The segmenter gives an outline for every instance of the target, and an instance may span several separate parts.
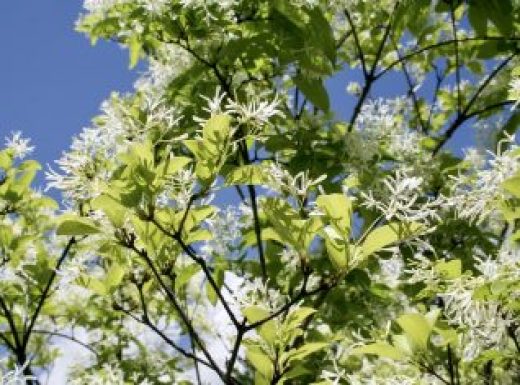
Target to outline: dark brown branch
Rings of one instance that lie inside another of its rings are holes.
[[[238,357],[238,353],[242,342],[243,337],[246,332],[245,325],[246,327],[246,318],[242,323],[242,327],[237,331],[237,335],[235,341],[231,354],[229,361],[228,359],[226,377],[228,380],[231,379],[235,363]]]
[[[415,88],[416,85],[414,84],[405,62],[403,61],[401,65],[408,87],[408,94],[412,100],[413,105],[416,113],[417,119],[421,128],[423,133],[427,133],[427,128],[426,124],[423,120],[418,98]],[[397,43],[393,41],[396,53],[400,59],[402,56]]]
[[[451,385],[450,382],[436,372],[434,368],[421,362],[416,362],[421,368],[431,375],[432,375],[438,379],[442,382],[447,385]]]
[[[53,284],[58,272],[69,253],[72,247],[76,242],[75,238],[73,237],[69,239],[67,244],[57,262],[54,270],[52,270],[51,274],[43,291],[41,295],[36,308],[29,322],[28,327],[24,330],[24,334],[22,343],[21,348],[25,352],[26,349],[31,336],[31,333],[34,327],[38,317],[42,309],[44,304],[47,299],[51,288]]]
[[[177,242],[181,247],[184,252],[195,262],[201,267],[204,273],[206,278],[217,295],[219,299],[227,313],[229,317],[237,329],[239,328],[240,324],[235,315],[224,298],[208,266],[204,260],[200,257],[196,255],[192,248],[187,245],[177,233],[173,233],[169,231],[163,226],[154,218],[149,218],[150,221],[162,232]]]
[[[375,76],[376,71],[380,60],[387,40],[390,34],[393,20],[393,15],[398,7],[400,2],[396,2],[394,9],[386,27],[382,38],[377,51],[374,61],[368,74],[364,70],[365,84],[363,88],[360,96],[354,109],[354,111],[349,123],[349,128],[348,126],[349,133],[353,128],[355,123],[361,111],[363,105],[372,87],[373,83],[377,80],[377,76]],[[358,49],[361,49],[360,45]]]
[[[450,384],[452,385],[456,385],[455,382],[455,376],[454,363],[452,350],[450,345],[449,343],[447,347],[448,365],[448,370],[450,378]]]
[[[410,59],[413,57],[428,51],[443,47],[449,45],[456,43],[451,38],[450,40],[446,40],[429,45],[404,55],[403,55],[402,59],[398,59],[389,64],[389,65],[375,76],[377,80],[402,62]],[[483,42],[490,41],[520,41],[520,37],[512,37],[508,38],[500,36],[488,36],[486,37],[471,37],[458,39],[458,43],[470,42],[483,41]]]
[[[468,113],[478,99],[481,94],[493,79],[498,75],[501,70],[507,66],[510,62],[518,53],[518,51],[516,51],[508,57],[499,64],[487,77],[478,88],[461,113],[459,113],[457,117],[449,128],[445,132],[443,137],[439,141],[434,149],[432,153],[434,157],[440,150],[449,140],[457,130],[463,124],[471,117],[476,115],[473,113]]]
[[[10,328],[13,335],[14,342],[15,352],[21,348],[21,343],[18,330],[14,322],[14,319],[12,315],[10,310],[4,300],[2,296],[0,296],[0,308],[1,308],[8,323]]]
[[[356,29],[355,25],[349,11],[345,8],[344,13],[350,26],[350,30],[352,33],[354,40],[355,45],[358,52],[358,56],[360,60],[363,73],[365,78],[369,77],[368,76],[368,70],[365,59],[364,55],[359,39]]]
[[[132,250],[144,260],[152,272],[156,280],[168,298],[171,304],[178,314],[186,328],[189,334],[197,344],[207,360],[210,366],[223,381],[226,379],[224,375],[205,346],[205,345],[195,330],[191,322],[178,301],[175,294],[162,278],[161,275],[145,250],[140,250],[133,244],[125,244],[124,246]]]
[[[287,311],[298,302],[307,297],[317,294],[321,292],[329,290],[336,285],[334,283],[328,284],[323,282],[319,287],[311,291],[307,291],[305,284],[296,296],[280,307],[280,308],[264,318],[250,324],[245,327],[246,331],[248,331],[260,326],[269,321],[279,316]]]
[[[99,354],[96,350],[87,344],[79,340],[73,336],[58,332],[44,330],[34,329],[31,331],[36,334],[48,335],[50,336],[57,337],[69,340],[81,346],[95,355],[98,356]]]
[[[257,241],[257,246],[258,250],[261,269],[264,282],[267,280],[267,269],[266,262],[261,235],[261,229],[258,209],[257,202],[256,190],[254,186],[248,184],[247,188],[249,193],[253,215],[254,223],[255,236]]]

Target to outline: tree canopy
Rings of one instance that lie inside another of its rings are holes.
[[[43,384],[54,365],[63,364],[62,355],[70,356],[65,383],[75,385],[227,384],[402,385],[518,384],[520,380],[520,151],[515,134],[520,124],[520,0],[86,0],[76,28],[93,41],[110,40],[129,50],[129,67],[146,66],[132,94],[114,94],[102,104],[100,115],[72,141],[70,149],[47,171],[47,191],[33,186],[40,164],[26,159],[33,147],[17,132],[7,139],[0,153],[0,341],[4,358],[2,384]],[[354,80],[344,87],[355,101],[352,110],[333,108],[327,84],[342,81],[341,73]],[[391,79],[391,97],[379,97],[377,89],[385,79]],[[451,145],[455,136],[464,134],[473,145],[463,148]],[[59,190],[62,200],[51,199],[48,189]]]

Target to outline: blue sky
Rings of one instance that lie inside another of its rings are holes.
[[[2,50],[0,64],[0,140],[11,131],[21,130],[25,136],[29,136],[37,147],[33,157],[45,164],[57,159],[62,151],[69,146],[71,136],[86,126],[99,110],[100,103],[113,91],[130,91],[137,73],[128,70],[128,54],[115,44],[101,42],[92,48],[88,39],[74,31],[74,23],[82,8],[82,0],[15,0],[11,1],[0,1],[0,46]]]

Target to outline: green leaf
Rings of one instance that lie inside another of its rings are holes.
[[[299,326],[309,317],[313,314],[316,313],[316,310],[312,308],[306,307],[300,307],[290,313],[285,322],[286,327],[290,329],[295,328]]]
[[[518,198],[520,198],[520,176],[517,176],[510,178],[503,182],[502,186],[504,189]]]
[[[299,75],[295,77],[294,76],[293,80],[295,84],[311,103],[318,108],[326,112],[330,109],[330,103],[328,94],[326,88],[325,88],[321,79],[313,78],[307,76]]]
[[[108,287],[111,288],[118,286],[121,282],[125,274],[125,270],[122,266],[117,263],[113,263],[111,267],[109,269],[106,275],[105,282]]]
[[[331,62],[335,62],[336,50],[336,44],[331,26],[325,17],[320,7],[313,7],[308,13],[310,17],[309,29],[313,44],[319,49],[322,50],[327,57]]]
[[[386,247],[399,242],[403,240],[422,233],[425,229],[424,225],[416,222],[404,223],[396,222],[392,222],[388,224],[377,228],[369,233],[362,243],[361,248],[364,256],[368,256]]]
[[[242,313],[250,324],[266,319],[270,314],[268,310],[259,306],[249,306],[249,307],[242,309]],[[269,320],[257,328],[258,333],[267,343],[271,345],[275,342],[277,335],[276,324],[273,320]]]
[[[203,134],[204,144],[206,145],[206,149],[213,148],[217,151],[223,147],[222,144],[229,138],[230,130],[231,119],[228,115],[220,114],[211,117],[206,123],[203,128]]]
[[[246,353],[246,358],[259,373],[264,377],[269,380],[270,380],[273,374],[274,369],[271,360],[267,354],[265,354],[261,348],[255,345],[247,346]]]
[[[316,201],[316,205],[325,212],[326,216],[330,219],[335,228],[339,231],[342,238],[347,239],[350,233],[352,210],[352,204],[349,198],[343,194],[332,194],[328,195],[320,195]]]
[[[462,264],[460,259],[454,259],[449,261],[445,261],[441,260],[435,264],[434,269],[437,273],[441,274],[445,279],[454,279],[460,277],[462,273]]]
[[[323,349],[330,344],[323,342],[311,342],[305,344],[297,349],[289,351],[285,357],[288,364],[293,363],[291,362],[301,360],[305,358],[309,355],[319,351]]]
[[[126,211],[125,207],[120,204],[117,200],[107,195],[103,194],[95,198],[91,201],[91,208],[95,210],[102,210],[115,227],[121,227],[124,223],[126,215]]]
[[[142,48],[142,44],[137,35],[133,35],[129,40],[128,44],[129,50],[130,59],[129,62],[129,68],[132,69],[136,66],[139,60]]]
[[[488,17],[494,25],[495,25],[502,35],[506,36],[510,36],[513,31],[513,15],[514,17],[513,6],[511,0],[477,0],[485,6],[487,13]]]
[[[325,244],[328,256],[332,264],[339,270],[341,270],[347,267],[349,258],[350,250],[348,245],[340,240],[336,240],[328,238],[325,238]]]
[[[91,220],[87,218],[80,217],[73,215],[67,214],[62,216],[59,220],[59,224],[56,231],[57,235],[61,235],[74,236],[96,234],[101,232],[95,223]]]
[[[11,149],[6,149],[1,151],[0,152],[0,168],[6,170],[10,168],[11,168],[13,160],[13,153]]]
[[[186,266],[181,269],[177,274],[176,281],[175,280],[176,286],[181,288],[188,283],[193,276],[201,270],[200,265],[194,263]]]
[[[455,329],[449,328],[435,328],[435,332],[442,338],[442,342],[441,344],[442,346],[446,346],[449,344],[452,348],[457,346],[458,345],[459,337]]]
[[[402,352],[393,346],[388,343],[384,342],[376,342],[371,344],[366,345],[356,348],[351,352],[354,354],[369,354],[376,355],[380,357],[391,358],[389,359],[399,360],[405,358]]]
[[[165,177],[175,174],[186,167],[190,163],[193,161],[191,158],[180,156],[182,157],[170,157],[158,167],[162,172],[162,176]]]
[[[475,31],[477,36],[486,36],[487,32],[488,16],[484,7],[480,6],[483,4],[479,1],[470,1],[469,5],[468,14],[468,19],[471,25]]]
[[[264,308],[259,306],[254,305],[246,308],[242,309],[242,314],[245,316],[249,323],[254,323],[263,319],[264,319],[269,316],[269,312],[268,310]]]
[[[243,165],[245,166],[240,166],[233,169],[231,171],[227,176],[225,182],[227,186],[243,184],[244,185],[264,185],[268,183],[269,179],[267,174],[268,170],[262,165]]]
[[[423,315],[416,313],[411,313],[400,316],[396,321],[403,330],[405,334],[414,345],[415,346],[423,350],[427,349],[428,340],[432,330],[430,323]]]

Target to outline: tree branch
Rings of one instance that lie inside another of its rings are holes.
[[[459,127],[471,117],[476,115],[473,113],[469,113],[469,111],[473,106],[473,105],[478,99],[481,94],[489,84],[498,74],[501,70],[507,66],[510,62],[518,53],[518,51],[516,51],[508,57],[499,64],[487,77],[482,83],[476,91],[465,107],[452,124],[445,132],[443,137],[439,141],[433,151],[432,154],[434,157],[440,150],[449,140],[457,130]],[[483,109],[487,111],[487,108]]]
[[[76,242],[75,238],[73,237],[69,239],[69,240],[60,257],[57,262],[55,269],[52,271],[35,310],[29,322],[28,327],[24,331],[23,341],[21,347],[25,353],[27,346],[30,339],[31,333],[35,325],[37,319],[49,294],[50,290],[55,279],[57,275],[57,272],[68,255],[71,248]]]

